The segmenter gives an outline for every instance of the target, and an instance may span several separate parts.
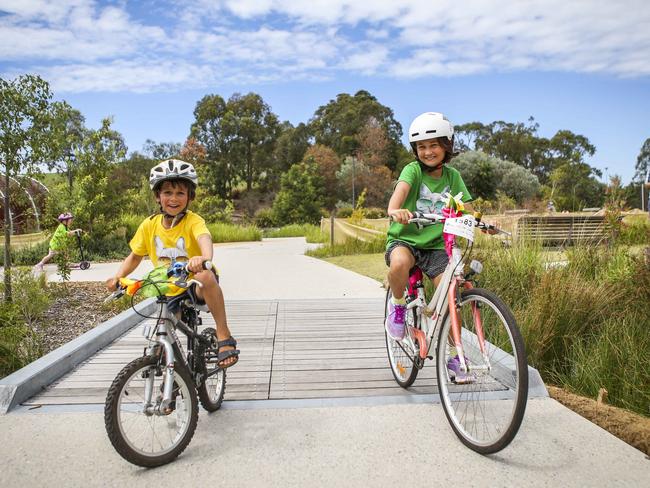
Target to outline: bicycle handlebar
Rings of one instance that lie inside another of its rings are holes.
[[[417,211],[413,213],[413,218],[408,221],[410,223],[414,223],[420,228],[427,226],[445,222],[447,218],[439,214],[427,213]],[[476,227],[483,231],[496,231],[496,233],[504,234],[511,237],[511,233],[499,228],[492,224],[488,224],[481,221],[482,214],[478,212],[474,214]]]
[[[193,279],[186,281],[191,272],[188,268],[189,263],[181,262],[174,262],[169,267],[167,271],[167,277],[169,278],[174,277],[179,279],[172,283],[180,288],[189,288],[193,283],[202,288],[202,283],[197,280]],[[129,285],[122,283],[121,278],[118,282],[116,291],[115,291],[104,300],[104,303],[120,298],[126,293],[128,286]],[[213,263],[208,260],[204,260],[201,267],[205,270],[209,270],[213,269]]]

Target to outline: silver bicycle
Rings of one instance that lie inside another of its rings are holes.
[[[199,333],[197,328],[201,324],[200,311],[207,311],[207,306],[198,304],[193,285],[202,286],[197,280],[186,281],[189,273],[182,262],[168,267],[168,281],[137,281],[121,279],[119,289],[106,300],[114,299],[127,293],[134,294],[142,285],[159,286],[170,283],[187,290],[178,296],[166,296],[161,293],[157,299],[160,309],[155,326],[146,325],[142,334],[150,340],[142,356],[132,361],[121,370],[109,389],[105,404],[105,425],[110,441],[118,453],[129,462],[144,467],[155,467],[171,462],[187,447],[193,437],[198,421],[198,401],[209,413],[218,410],[223,400],[226,383],[226,371],[217,366],[217,344],[214,328],[207,328]],[[187,349],[183,348],[178,336],[178,330],[187,336]]]

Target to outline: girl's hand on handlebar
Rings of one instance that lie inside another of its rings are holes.
[[[394,210],[389,210],[388,215],[390,219],[401,224],[405,225],[409,223],[409,219],[413,219],[413,214],[407,209],[396,209]]]
[[[498,233],[499,232],[498,229],[491,224],[486,223],[487,227],[482,229],[482,232],[490,235],[494,235]]]

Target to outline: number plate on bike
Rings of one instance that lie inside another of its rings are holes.
[[[447,218],[444,225],[443,232],[465,238],[473,242],[475,225],[475,220],[473,216],[466,215],[461,217],[451,218]]]

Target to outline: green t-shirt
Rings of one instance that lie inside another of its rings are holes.
[[[465,185],[459,172],[454,168],[444,164],[441,177],[437,179],[427,174],[422,172],[420,165],[417,161],[413,161],[403,168],[398,181],[404,181],[410,185],[409,193],[402,207],[412,211],[418,211],[442,215],[442,209],[444,205],[442,198],[447,193],[455,195],[462,191],[462,202],[470,202],[472,198]],[[431,225],[418,230],[415,224],[403,225],[394,221],[388,229],[387,247],[395,240],[400,240],[420,249],[444,249],[444,242],[442,238],[442,225]]]
[[[56,251],[60,250],[65,247],[68,236],[68,230],[66,226],[61,223],[56,229],[50,241],[49,245],[50,249]]]

